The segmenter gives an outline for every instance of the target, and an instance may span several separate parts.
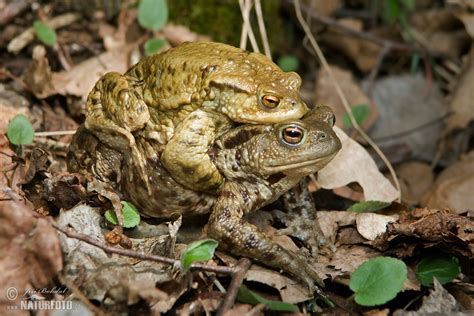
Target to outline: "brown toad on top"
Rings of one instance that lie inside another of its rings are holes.
[[[307,107],[298,94],[301,82],[300,76],[293,72],[286,73],[262,54],[248,52],[225,44],[210,42],[193,42],[183,44],[160,54],[145,58],[122,75],[114,72],[106,74],[98,81],[88,97],[86,105],[86,116],[85,127],[110,147],[120,151],[127,150],[137,163],[141,164],[138,171],[141,177],[145,177],[147,166],[140,161],[135,139],[138,135],[155,142],[162,152],[161,160],[163,164],[177,182],[191,189],[210,192],[215,191],[221,186],[224,180],[210,159],[207,151],[216,138],[236,123],[274,123],[300,118],[308,111]],[[144,180],[150,192],[149,180]]]
[[[253,258],[270,266],[290,272],[302,280],[312,288],[319,278],[309,265],[298,255],[279,246],[257,228],[244,220],[244,215],[272,202],[299,182],[302,177],[315,172],[326,165],[340,149],[341,143],[332,129],[333,119],[332,112],[326,107],[319,107],[305,115],[303,120],[290,120],[286,122],[268,125],[242,125],[229,130],[218,138],[212,146],[210,153],[211,160],[225,179],[220,191],[216,193],[193,191],[177,183],[166,169],[161,165],[159,148],[155,146],[144,137],[137,137],[137,149],[139,156],[129,158],[126,153],[114,150],[91,134],[88,130],[81,128],[75,136],[68,155],[68,163],[71,170],[87,174],[91,174],[121,191],[126,199],[134,203],[141,212],[152,217],[166,217],[176,213],[187,215],[211,212],[208,227],[208,235],[218,240],[220,246],[235,254]],[[153,195],[149,195],[145,187],[145,180],[136,176],[139,164],[132,159],[147,160],[149,180],[153,188]]]

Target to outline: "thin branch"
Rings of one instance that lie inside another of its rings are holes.
[[[255,0],[255,9],[258,23],[262,41],[263,43],[265,55],[271,60],[272,60],[270,47],[269,44],[265,26],[263,16],[261,5],[261,1],[259,0]]]
[[[251,261],[246,258],[242,258],[234,268],[235,270],[232,280],[228,288],[226,295],[219,308],[217,312],[217,316],[221,316],[232,307],[234,303],[238,293],[238,291],[244,279],[246,273],[250,267]]]
[[[153,255],[137,251],[109,246],[87,235],[73,231],[72,229],[62,227],[51,221],[53,227],[67,236],[87,243],[101,249],[107,253],[116,254],[133,258],[150,261],[158,262],[164,264],[180,267],[180,261],[175,259],[161,256]],[[194,263],[189,268],[194,271],[197,270],[225,274],[232,274],[235,272],[234,268],[222,266],[216,266],[204,264]]]
[[[70,130],[66,131],[55,131],[39,132],[35,132],[35,136],[40,137],[56,136],[73,135],[76,133],[76,130]]]
[[[396,188],[398,192],[398,196],[397,201],[401,201],[401,191],[399,182],[395,172],[390,162],[380,149],[363,130],[356,121],[352,113],[349,103],[346,98],[331,69],[319,46],[311,32],[310,28],[303,18],[301,11],[301,8],[299,0],[294,0],[294,6],[298,20],[304,30],[305,33],[308,38],[322,65],[328,74],[347,113],[353,126],[362,137],[375,151],[383,161],[387,167],[393,179]]]
[[[247,35],[250,40],[253,52],[260,52],[259,49],[255,36],[252,29],[249,17],[252,5],[252,0],[239,0],[239,4],[244,22],[243,27],[241,39],[241,44],[240,48],[245,49],[246,49]],[[244,38],[244,44],[242,40]]]

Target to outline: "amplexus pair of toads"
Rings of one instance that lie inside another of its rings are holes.
[[[75,135],[68,154],[68,164],[71,171],[91,175],[115,188],[125,199],[131,201],[145,216],[166,217],[177,213],[185,215],[204,213],[211,213],[208,226],[208,235],[218,240],[220,246],[235,254],[246,256],[294,274],[312,288],[319,278],[303,258],[273,242],[254,226],[242,219],[244,215],[274,201],[299,182],[302,177],[317,171],[328,163],[342,146],[332,129],[334,118],[332,111],[327,106],[319,106],[309,112],[299,95],[300,79],[296,73],[285,73],[263,55],[244,51],[224,44],[207,42],[184,43],[163,53],[146,58],[124,74],[108,73],[98,81],[88,98],[86,106],[86,120]]]

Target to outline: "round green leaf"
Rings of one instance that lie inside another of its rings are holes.
[[[124,218],[124,225],[122,225],[126,228],[132,228],[137,226],[140,222],[140,216],[138,211],[135,206],[131,203],[126,201],[121,201],[122,207],[122,211]],[[119,225],[118,219],[115,212],[111,210],[108,210],[104,215],[106,219],[106,220],[115,225]]]
[[[147,29],[154,30],[158,30],[162,28],[166,23],[168,19],[168,8],[167,4],[165,0],[141,0],[138,9],[138,20],[141,26]]]
[[[460,268],[459,263],[457,258],[450,256],[431,256],[423,259],[417,264],[416,271],[416,276],[422,285],[427,286],[432,285],[434,276],[441,284],[445,284],[451,282],[454,278],[458,276],[460,272]]]
[[[363,201],[354,204],[346,210],[348,211],[355,212],[373,212],[378,211],[389,206],[391,203],[380,201]]]
[[[18,114],[11,120],[8,126],[7,131],[7,136],[10,142],[16,145],[31,144],[33,140],[34,136],[34,130],[31,124],[26,116],[22,114]]]
[[[355,119],[359,126],[360,125],[364,123],[364,122],[367,118],[369,116],[370,110],[369,106],[366,104],[359,104],[351,107],[351,110],[353,115]],[[346,127],[350,128],[352,127],[352,123],[348,114],[347,113],[342,117],[343,123]]]
[[[218,245],[218,241],[211,239],[207,239],[203,240],[199,240],[188,245],[187,249],[182,253],[181,258],[181,268],[183,271],[187,271],[191,265],[193,263],[197,261],[206,261],[212,258],[214,254],[214,252]]]
[[[366,306],[373,306],[383,304],[393,299],[402,288],[403,284],[407,277],[407,269],[404,262],[395,258],[385,257],[378,257],[370,259],[362,264],[352,273],[349,286],[351,290],[355,292],[355,300],[358,304]]]
[[[44,23],[38,20],[37,20],[33,23],[33,27],[37,36],[39,40],[45,44],[45,45],[52,46],[56,43],[57,39],[57,38],[55,30]]]
[[[280,57],[277,62],[278,65],[283,71],[288,72],[295,71],[298,69],[299,65],[299,61],[295,56],[289,55],[284,55]]]
[[[168,43],[167,42],[165,39],[157,38],[153,38],[155,39],[150,39],[145,42],[144,47],[146,55],[152,55],[154,54]]]

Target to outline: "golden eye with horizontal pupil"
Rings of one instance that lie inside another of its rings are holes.
[[[272,108],[270,109],[276,108],[279,104],[280,100],[277,96],[269,95],[264,95],[261,97],[261,101],[262,105],[268,108]]]
[[[289,126],[281,130],[281,139],[286,143],[290,145],[296,145],[300,144],[303,140],[305,135],[305,133],[304,129],[298,126]]]

